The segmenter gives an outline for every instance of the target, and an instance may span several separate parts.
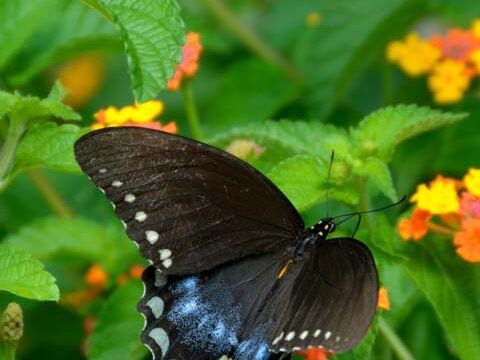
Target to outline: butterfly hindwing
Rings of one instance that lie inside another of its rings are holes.
[[[231,263],[222,265],[205,273],[183,276],[169,276],[167,282],[166,277],[152,266],[146,269],[143,276],[145,287],[145,293],[138,306],[139,311],[145,316],[146,322],[142,335],[142,341],[151,349],[155,359],[206,359],[218,360],[225,356],[237,360],[267,360],[288,358],[287,354],[276,354],[269,352],[268,345],[271,341],[271,329],[275,319],[266,317],[262,311],[264,303],[270,301],[276,285],[276,274],[283,260],[276,255],[269,254],[249,257]]]
[[[82,137],[75,145],[76,158],[82,169],[106,195],[114,205],[116,213],[124,223],[129,237],[137,243],[143,255],[157,267],[168,273],[180,275],[205,271],[222,263],[248,255],[265,253],[290,246],[303,227],[301,218],[287,198],[265,177],[248,164],[229,154],[204,144],[179,136],[137,127],[118,127],[94,131]]]
[[[343,352],[350,349],[360,342],[369,328],[376,310],[378,287],[378,277],[373,257],[367,247],[358,241],[350,238],[337,238],[319,243],[306,252],[302,261],[291,265],[284,278],[284,282],[294,282],[293,291],[289,300],[287,314],[274,330],[275,334],[271,349],[275,351],[290,351],[294,349],[306,349],[310,347],[321,347],[336,352]]]

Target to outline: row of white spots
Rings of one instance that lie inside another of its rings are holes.
[[[170,344],[169,343],[169,338],[167,333],[163,328],[159,327],[155,328],[150,331],[149,335],[157,344],[160,348],[162,353],[162,358],[167,352]]]
[[[275,345],[281,341],[282,339],[286,341],[290,341],[294,339],[295,337],[295,333],[296,332],[292,331],[287,333],[285,337],[284,338],[285,333],[283,332],[273,340],[272,345]],[[302,332],[301,332],[299,336],[297,337],[301,340],[305,340],[308,336],[310,331],[306,330]],[[313,334],[313,338],[318,338],[322,332],[321,329],[317,329]],[[324,335],[324,339],[327,340],[331,337],[332,333],[330,331],[326,331]],[[335,339],[335,341],[339,342],[340,341],[340,337],[338,335]]]

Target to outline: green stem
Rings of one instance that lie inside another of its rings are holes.
[[[202,138],[202,134],[200,126],[200,122],[197,110],[195,103],[191,86],[189,80],[182,82],[181,89],[184,101],[184,105],[190,129],[193,136],[196,140],[200,140]]]
[[[406,346],[400,338],[394,331],[386,321],[381,317],[378,319],[379,331],[383,336],[389,344],[394,352],[397,356],[399,360],[415,360],[415,359]]]
[[[27,170],[27,172],[32,182],[44,199],[54,214],[61,218],[70,218],[74,216],[73,212],[56,190],[52,185],[49,179],[45,175],[41,169],[37,168],[32,168]]]
[[[7,133],[0,155],[0,190],[5,187],[6,179],[12,163],[16,150],[18,143],[20,139],[23,135],[25,130],[25,126],[23,122],[15,120],[10,119],[9,122]]]
[[[242,23],[238,17],[227,7],[223,1],[219,0],[201,0],[204,4],[219,21],[221,22],[247,46],[252,52],[280,69],[290,78],[295,81],[300,81],[302,77],[300,73],[292,63],[291,63],[273,49],[260,38],[250,29]]]
[[[3,352],[3,358],[1,359],[10,360],[15,360],[16,356],[16,352],[17,342],[9,341],[4,341]]]

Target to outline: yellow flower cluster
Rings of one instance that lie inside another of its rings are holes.
[[[471,83],[471,79],[480,74],[480,20],[476,20],[468,30],[454,28],[449,30],[445,35],[435,35],[428,39],[421,39],[417,33],[413,32],[407,35],[404,40],[394,41],[387,45],[386,54],[387,59],[398,66],[408,75],[413,77],[424,75],[428,75],[428,85],[433,94],[434,101],[439,104],[451,104],[462,100]]]
[[[402,239],[420,241],[430,231],[445,236],[452,237],[458,255],[466,261],[473,262],[480,262],[480,169],[471,168],[461,181],[455,179],[438,176],[428,184],[420,184],[411,199],[416,205],[410,218],[402,218],[398,225],[398,231]]]
[[[163,125],[154,119],[163,112],[164,106],[162,102],[157,100],[147,101],[148,102],[133,105],[129,105],[118,109],[114,106],[110,106],[105,109],[99,110],[94,116],[96,121],[92,126],[93,129],[100,129],[105,127],[126,126],[135,126],[161,130],[172,133],[177,133],[177,127],[175,122],[171,122],[165,125]]]

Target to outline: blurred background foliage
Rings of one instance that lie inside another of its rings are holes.
[[[245,157],[275,182],[302,213],[307,226],[325,216],[325,181],[331,149],[337,153],[332,178],[332,211],[341,212],[380,206],[412,194],[417,184],[428,181],[440,173],[460,180],[469,168],[480,167],[479,142],[480,94],[476,78],[464,96],[452,105],[435,105],[425,80],[409,77],[385,59],[387,45],[413,30],[429,34],[455,27],[468,28],[480,14],[480,2],[465,0],[244,0],[240,1],[200,0],[83,0],[0,0],[0,135],[3,140],[0,173],[0,310],[13,300],[22,306],[25,330],[16,352],[19,359],[140,359],[150,357],[138,339],[143,322],[135,307],[142,291],[138,278],[145,263],[124,233],[107,200],[78,169],[72,153],[73,142],[93,124],[95,112],[110,105],[119,107],[157,97],[165,104],[160,123],[175,122],[181,135],[192,136]],[[367,243],[375,254],[382,285],[389,291],[390,311],[380,310],[369,334],[360,346],[347,354],[327,356],[340,359],[477,359],[480,352],[480,265],[461,260],[448,236],[430,235],[420,242],[403,242],[395,229],[400,215],[411,208],[407,202],[394,209],[366,217],[356,237]],[[186,30],[200,33],[203,50],[198,73],[178,91],[162,91],[180,63]],[[246,152],[239,140],[258,146],[261,151]],[[337,232],[350,235],[355,224],[344,224]],[[306,354],[307,359],[323,359],[326,354]],[[201,132],[194,127],[197,112]]]

